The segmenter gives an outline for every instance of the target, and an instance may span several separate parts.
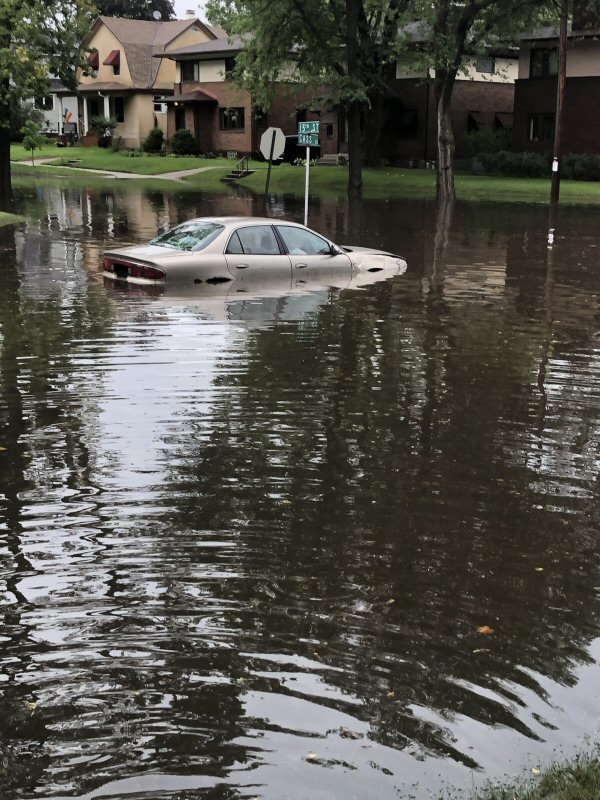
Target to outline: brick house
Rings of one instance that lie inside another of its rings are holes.
[[[182,127],[192,131],[202,152],[233,152],[239,155],[257,153],[261,135],[268,126],[280,127],[287,136],[297,134],[297,122],[314,119],[321,122],[320,142],[322,155],[348,152],[344,111],[310,109],[310,96],[303,101],[289,91],[284,81],[277,87],[275,99],[267,113],[257,111],[250,94],[234,85],[228,76],[244,44],[243,40],[222,38],[171,50],[157,57],[176,61],[176,82],[173,96],[167,102],[167,137]],[[431,79],[426,72],[407,72],[399,62],[389,85],[378,123],[381,137],[381,156],[393,162],[435,159],[437,155],[436,128],[436,111]],[[466,132],[485,126],[492,128],[512,127],[514,84],[517,72],[517,52],[490,53],[484,58],[468,58],[456,84],[452,111],[458,158],[462,155]]]
[[[303,105],[302,98],[294,94],[284,82],[276,87],[273,103],[267,113],[258,109],[248,91],[236,86],[229,77],[237,56],[245,45],[242,39],[219,38],[215,40],[174,49],[157,56],[161,61],[170,60],[174,62],[176,75],[173,96],[167,100],[167,137],[171,138],[175,131],[185,128],[194,133],[200,152],[234,153],[240,156],[258,153],[261,135],[269,127],[281,128],[285,135],[296,135],[298,121],[317,119],[321,122],[321,150],[322,154],[343,152],[344,146],[337,113],[333,111],[311,111],[309,97],[305,102],[306,108],[297,108]]]
[[[551,155],[553,150],[557,88],[558,62],[558,27],[539,29],[522,40],[520,49],[519,74],[515,91],[513,146],[515,150],[526,150]],[[566,58],[566,77],[564,97],[564,117],[561,140],[562,152],[589,154],[600,153],[600,114],[596,113],[600,107],[600,21],[587,19],[577,14],[576,6],[573,21],[568,30]]]

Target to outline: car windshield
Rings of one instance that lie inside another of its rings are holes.
[[[220,224],[204,221],[196,221],[182,224],[151,240],[150,244],[174,248],[188,251],[192,250],[197,251],[202,249],[215,239],[224,228]]]

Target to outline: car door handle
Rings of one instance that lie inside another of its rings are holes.
[[[245,263],[241,263],[235,265],[237,269],[247,269],[249,266],[249,264]]]
[[[297,269],[302,269],[307,267],[308,265],[305,263],[298,263],[295,265]]]

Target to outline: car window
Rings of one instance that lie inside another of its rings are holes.
[[[221,225],[216,223],[199,221],[192,221],[178,226],[150,241],[151,244],[174,248],[188,251],[192,250],[197,251],[202,249],[215,239],[225,228]]]
[[[290,254],[304,254],[309,255],[330,254],[331,250],[329,242],[311,231],[301,228],[290,226],[278,225],[277,230],[280,234]]]
[[[233,254],[240,254],[244,252],[243,248],[239,239],[237,231],[234,232],[229,241],[226,249],[226,253]]]
[[[245,227],[237,229],[237,236],[245,254],[274,255],[280,255],[280,248],[271,225],[258,225]],[[230,240],[230,245],[233,243],[234,237],[232,236]],[[228,252],[237,252],[231,251],[228,246]]]

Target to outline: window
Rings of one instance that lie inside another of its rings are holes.
[[[280,234],[289,253],[293,255],[327,255],[331,254],[331,248],[328,241],[305,229],[289,226],[278,225],[277,229]]]
[[[418,129],[418,118],[417,111],[414,109],[403,108],[397,112],[395,125],[397,137],[401,139],[412,139],[416,138]]]
[[[215,239],[224,229],[221,224],[203,221],[197,222],[192,221],[188,223],[184,223],[152,240],[150,244],[162,246],[181,250],[198,252],[203,249]]]
[[[232,73],[235,67],[235,58],[225,58],[225,78],[231,78]]]
[[[554,138],[555,119],[555,115],[550,113],[531,114],[528,118],[528,125],[527,140],[530,142],[552,142]]]
[[[35,108],[46,111],[50,111],[54,109],[54,99],[53,95],[47,95],[43,96],[39,96],[35,98]]]
[[[492,56],[479,56],[476,61],[476,71],[480,73],[495,74],[495,58]]]
[[[268,225],[262,225],[260,226],[251,226],[244,228],[240,228],[231,238],[227,249],[227,253],[240,253],[240,245],[244,254],[273,255],[280,255],[280,249],[272,227]]]
[[[175,129],[177,130],[186,129],[185,109],[179,106],[175,108]]]
[[[232,107],[228,108],[220,108],[219,110],[220,130],[243,130],[245,127],[245,116],[243,107],[239,107],[235,108]]]
[[[557,48],[544,48],[542,49],[532,49],[530,55],[530,78],[540,78],[557,76],[558,72],[558,52]]]
[[[154,113],[167,113],[167,106],[164,97],[160,96],[154,96],[153,101],[153,107]]]
[[[334,126],[330,123],[325,124],[325,128],[326,138],[328,139],[332,139],[333,137]]]
[[[198,67],[198,62],[190,61],[181,61],[181,82],[192,81],[198,81],[198,76],[199,72]]]
[[[477,131],[485,127],[485,121],[483,116],[480,112],[476,111],[469,111],[467,121],[467,132],[470,133]]]
[[[118,122],[124,122],[125,118],[124,113],[124,97],[115,96],[110,98],[109,105],[110,115]]]

